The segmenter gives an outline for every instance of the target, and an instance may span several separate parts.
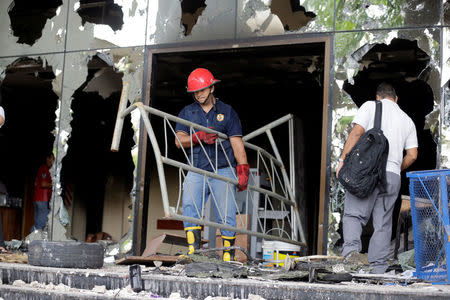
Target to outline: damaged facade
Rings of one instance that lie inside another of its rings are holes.
[[[122,86],[128,85],[127,99],[132,103],[141,101],[174,115],[191,100],[185,93],[186,77],[193,68],[209,67],[223,80],[216,93],[238,108],[245,134],[288,113],[295,114],[298,142],[294,152],[296,196],[305,224],[309,253],[339,253],[339,222],[343,207],[343,191],[335,179],[335,169],[353,117],[363,101],[374,98],[374,88],[382,81],[391,81],[398,90],[400,107],[412,116],[419,135],[419,161],[408,170],[450,168],[450,1],[402,0],[391,1],[247,0],[223,1],[218,0],[40,1],[38,7],[27,7],[18,0],[0,3],[0,61],[2,105],[6,113],[6,123],[0,130],[0,180],[5,184],[9,197],[23,199],[20,206],[2,208],[3,219],[10,218],[15,225],[4,228],[6,239],[24,239],[32,225],[32,188],[34,176],[44,154],[53,150],[56,160],[51,170],[54,186],[48,225],[48,236],[54,240],[76,239],[85,240],[87,235],[106,231],[119,244],[121,252],[143,253],[146,241],[163,231],[182,232],[164,223],[160,192],[150,147],[136,111],[126,119],[119,152],[109,152]],[[168,171],[174,179],[167,184],[175,188],[168,193],[176,200],[178,173]],[[402,194],[407,194],[407,179],[403,178]],[[34,20],[33,30],[27,30],[28,20]]]

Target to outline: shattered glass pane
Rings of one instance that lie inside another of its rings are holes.
[[[12,151],[11,155],[7,155],[8,159],[14,162],[14,169],[24,174],[34,174],[42,161],[42,157],[51,152],[56,153],[61,89],[62,84],[63,54],[49,54],[37,56],[0,58],[0,72],[2,76],[2,105],[6,111],[6,116],[10,115],[8,126],[3,127],[5,136],[15,148],[11,150],[8,144],[2,144],[2,151]],[[14,176],[15,172],[8,171],[8,164],[2,161],[2,172],[9,172],[7,183],[8,191],[12,196],[23,197],[24,206],[32,202],[32,196],[28,196],[22,189],[29,188],[30,183]],[[58,168],[55,163],[50,170],[54,185],[54,195],[58,194]],[[33,223],[33,218],[24,220],[25,233],[28,234]],[[14,97],[23,97],[19,104]],[[18,117],[25,118],[28,122],[21,122]],[[50,205],[58,206],[52,198]],[[13,180],[15,184],[9,185],[9,180]],[[29,97],[26,93],[32,93],[34,97]],[[13,153],[21,157],[16,159]],[[18,185],[22,187],[19,189],[14,187]],[[28,110],[22,109],[27,106]],[[19,112],[18,108],[24,111]]]
[[[441,114],[442,118],[441,141],[441,168],[445,168],[450,169],[450,28],[445,27],[443,37],[444,35],[443,48],[443,67],[441,85],[443,89],[442,102],[443,100],[442,106],[443,110]]]
[[[43,18],[41,10],[28,10],[23,7],[15,6],[13,1],[0,1],[0,28],[3,28],[0,32],[0,39],[2,42],[0,49],[0,56],[14,56],[30,54],[64,51],[66,18],[67,12],[67,0],[55,9],[49,9],[50,15]],[[29,23],[33,24],[33,31],[28,27]],[[27,17],[27,22],[24,22],[23,15]],[[12,12],[12,21],[9,12]]]
[[[439,141],[440,90],[440,52],[440,29],[424,29],[422,30],[403,30],[336,33],[335,38],[335,63],[334,67],[335,75],[333,87],[333,98],[331,156],[331,169],[335,172],[338,160],[351,128],[351,122],[357,111],[357,106],[348,93],[343,90],[346,84],[348,89],[355,84],[356,75],[365,73],[368,68],[373,65],[389,62],[390,57],[394,59],[409,59],[413,53],[416,57],[417,63],[422,69],[414,70],[415,73],[406,79],[412,83],[418,79],[426,84],[431,92],[433,100],[429,109],[430,113],[425,118],[423,128],[424,132],[431,133],[432,144],[437,145]],[[338,219],[342,209],[344,196],[341,185],[335,180],[334,172],[331,176],[330,205],[330,214],[333,220]],[[417,54],[413,49],[405,49],[399,48],[398,52],[382,49],[387,46],[392,47],[392,43],[397,43],[398,39],[415,42],[420,50]],[[374,72],[365,79],[375,82],[381,78],[389,81],[390,76],[396,76],[394,71],[388,76]],[[329,227],[329,238],[336,243],[335,228]],[[330,251],[335,252],[334,243],[329,244]],[[436,155],[430,155],[430,164],[434,161]],[[373,56],[365,56],[371,51]],[[420,52],[425,53],[420,56]],[[374,94],[371,99],[375,98]]]
[[[387,28],[409,26],[432,25],[438,25],[440,18],[440,5],[439,1],[414,0],[346,0],[336,0],[336,30],[353,30],[364,29]]]
[[[213,1],[209,0],[205,2],[206,8],[202,4],[203,1],[193,0],[162,0],[150,0],[149,7],[147,37],[147,44],[170,43],[188,41],[213,40],[230,39],[235,37],[235,21],[236,1]],[[194,6],[197,8],[194,13],[190,13],[194,10]],[[185,10],[183,14],[182,6]],[[192,10],[188,9],[190,6]]]
[[[144,47],[136,47],[134,48],[125,48],[97,51],[91,51],[75,52],[66,54],[64,89],[62,99],[60,127],[60,136],[58,147],[59,152],[57,163],[60,168],[64,167],[63,160],[71,149],[70,140],[73,128],[71,123],[74,119],[74,97],[80,93],[91,93],[95,99],[110,99],[113,94],[119,97],[120,92],[117,87],[127,83],[129,87],[127,97],[130,102],[141,101],[144,60],[143,62]],[[135,170],[129,174],[135,178],[138,148],[139,119],[132,115],[131,124],[125,124],[124,127],[132,128],[134,145],[131,146],[129,156]],[[124,187],[120,191],[125,194],[127,199],[123,203],[125,211],[132,211],[132,206],[128,204],[134,199],[135,187]],[[103,107],[103,111],[111,112],[104,116],[108,120],[115,119],[118,107]],[[112,182],[106,182],[105,196],[122,184],[119,180]],[[99,139],[104,138],[108,139],[112,138],[112,132],[105,134],[98,130]],[[67,206],[71,217],[73,211],[80,208],[74,204]],[[107,198],[123,200],[121,195],[108,194]],[[72,227],[77,231],[77,235],[83,237],[85,233],[81,229]],[[132,226],[122,224],[123,231],[131,230]],[[132,215],[125,215],[126,219],[132,220]],[[96,149],[92,146],[92,154],[96,153]],[[94,104],[92,101],[92,109],[98,109]],[[59,195],[62,204],[64,195]],[[113,238],[118,241],[121,236]],[[99,125],[105,126],[102,120]],[[60,183],[61,189],[65,188],[67,183],[63,187]],[[98,116],[102,114],[93,112]],[[134,185],[136,180],[132,179]],[[83,120],[78,118],[78,122]]]
[[[30,45],[34,44],[35,40],[39,39],[42,35],[42,30],[47,20],[53,18],[56,14],[58,7],[62,5],[62,0],[53,0],[34,2],[30,2],[23,0],[14,0],[11,4],[8,12],[11,22],[11,26],[14,36],[19,37],[18,43],[22,43]]]
[[[330,31],[333,29],[334,0],[320,1],[306,0],[302,1],[278,0],[239,0],[238,5],[237,38],[253,36],[280,35],[287,33],[313,32]]]
[[[70,3],[69,12],[67,46],[67,50],[85,50],[89,49],[140,46],[145,44],[145,37],[147,13],[147,0],[136,0],[128,1],[124,0],[94,1],[76,1],[72,0]]]
[[[448,0],[447,1],[443,0],[445,1],[443,5],[443,14],[444,24],[446,25],[450,25],[450,1]]]

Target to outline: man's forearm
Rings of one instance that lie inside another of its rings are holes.
[[[345,159],[346,156],[351,150],[357,142],[359,140],[360,136],[352,135],[350,135],[347,140],[345,144],[342,152],[340,158]]]
[[[237,164],[247,164],[247,157],[244,145],[241,137],[232,137],[231,136],[230,141]]]
[[[406,155],[403,159],[402,161],[401,168],[402,171],[409,167],[416,159],[410,155]]]
[[[402,161],[401,168],[402,171],[410,166],[416,160],[418,155],[418,151],[417,147],[416,147],[406,150],[406,154],[403,159]]]

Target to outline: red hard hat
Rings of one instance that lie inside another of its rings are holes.
[[[209,87],[218,82],[220,82],[220,80],[215,79],[211,72],[208,70],[204,68],[198,68],[191,72],[191,73],[188,78],[187,87],[187,92],[194,92],[202,90]]]

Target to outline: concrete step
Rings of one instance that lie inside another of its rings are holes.
[[[243,299],[247,299],[250,294],[259,295],[266,299],[340,299],[344,300],[357,299],[377,300],[388,299],[410,300],[415,299],[450,299],[450,286],[430,286],[418,285],[414,287],[397,285],[393,286],[383,285],[357,284],[324,284],[300,282],[274,281],[265,281],[254,279],[191,278],[182,275],[178,276],[155,274],[143,272],[142,279],[145,292],[168,298],[172,292],[178,292],[185,298],[190,296],[194,299],[204,299],[209,296],[216,297],[220,296]],[[35,298],[11,298],[2,296],[9,296],[15,288],[12,284],[17,280],[22,280],[27,283],[34,281],[41,283],[57,285],[61,283],[69,287],[87,290],[91,290],[96,286],[104,286],[109,290],[125,288],[129,283],[129,271],[127,266],[116,266],[93,270],[53,268],[38,267],[21,264],[0,263],[3,285],[0,289],[0,296],[5,299],[60,299],[59,294],[51,295],[47,298],[43,291],[35,292],[24,289],[24,292],[37,293]],[[98,293],[93,299],[108,299]],[[38,297],[39,293],[43,294],[43,298]]]

